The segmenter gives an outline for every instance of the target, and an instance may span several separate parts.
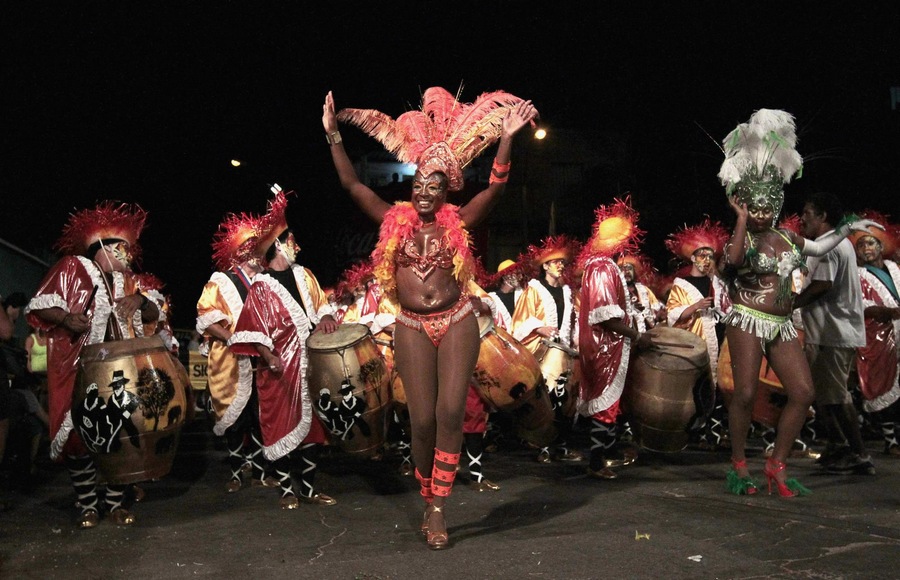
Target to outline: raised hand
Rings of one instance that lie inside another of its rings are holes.
[[[323,106],[323,113],[322,120],[324,129],[328,133],[332,133],[338,130],[338,124],[335,111],[333,95],[331,91],[329,91],[326,96],[324,105]]]
[[[727,198],[729,204],[734,211],[738,219],[746,220],[749,214],[746,203],[739,203],[737,195],[729,195]]]
[[[525,100],[512,107],[503,121],[503,132],[509,135],[514,135],[523,127],[538,117],[538,112],[530,100]]]

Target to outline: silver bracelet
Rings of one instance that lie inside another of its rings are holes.
[[[335,132],[326,133],[326,141],[329,146],[342,142],[342,138],[339,131],[333,131]]]

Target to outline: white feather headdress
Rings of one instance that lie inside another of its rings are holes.
[[[736,194],[743,203],[766,202],[773,204],[776,213],[780,210],[783,200],[783,184],[789,182],[795,175],[799,178],[802,174],[802,158],[795,148],[797,141],[794,116],[782,110],[760,109],[753,114],[748,122],[738,125],[723,141],[723,150],[726,156],[718,174],[721,183],[725,186],[727,195]]]

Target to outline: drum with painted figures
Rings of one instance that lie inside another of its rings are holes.
[[[128,484],[159,478],[170,473],[187,410],[185,393],[191,387],[186,374],[166,348],[162,338],[156,335],[87,345],[81,350],[72,407],[72,420],[105,480],[113,484]]]
[[[307,379],[312,405],[330,436],[332,442],[348,453],[364,456],[380,456],[384,443],[386,409],[389,401],[389,376],[384,359],[366,325],[357,323],[344,323],[334,333],[315,332],[306,341],[309,361]]]

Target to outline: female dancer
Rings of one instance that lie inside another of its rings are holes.
[[[735,390],[728,410],[733,470],[728,473],[728,490],[736,494],[754,494],[758,489],[747,469],[745,449],[758,382],[759,368],[764,354],[784,387],[788,399],[779,420],[774,449],[764,468],[769,492],[775,487],[782,498],[810,493],[795,479],[786,479],[785,461],[802,427],[814,396],[811,374],[791,319],[793,303],[791,271],[803,265],[802,256],[822,256],[833,248],[853,230],[864,230],[867,225],[879,226],[868,219],[842,224],[829,234],[813,242],[789,230],[775,230],[773,226],[784,201],[783,185],[801,168],[802,160],[794,148],[796,137],[793,116],[783,111],[760,109],[747,123],[739,125],[724,141],[726,157],[718,176],[727,188],[729,204],[736,214],[735,230],[725,248],[726,262],[737,269],[732,298],[734,307],[724,320],[731,355]]]
[[[377,111],[351,109],[335,113],[333,95],[329,91],[323,107],[323,124],[341,185],[363,211],[380,225],[380,238],[372,255],[376,279],[386,294],[395,296],[400,306],[394,337],[396,366],[407,394],[412,434],[412,453],[426,506],[422,526],[430,549],[443,549],[449,545],[443,509],[452,488],[463,437],[463,422],[468,381],[474,370],[480,347],[478,326],[466,288],[473,272],[467,227],[473,227],[484,218],[502,193],[509,175],[511,145],[515,134],[538,115],[532,103],[502,92],[484,94],[471,104],[460,103],[446,90],[435,87],[424,91],[422,111],[411,111],[394,120]],[[338,120],[354,123],[380,141],[403,162],[417,163],[410,203],[389,204],[360,181],[341,143]],[[488,187],[461,208],[446,202],[448,193],[463,188],[462,167],[500,138]]]

